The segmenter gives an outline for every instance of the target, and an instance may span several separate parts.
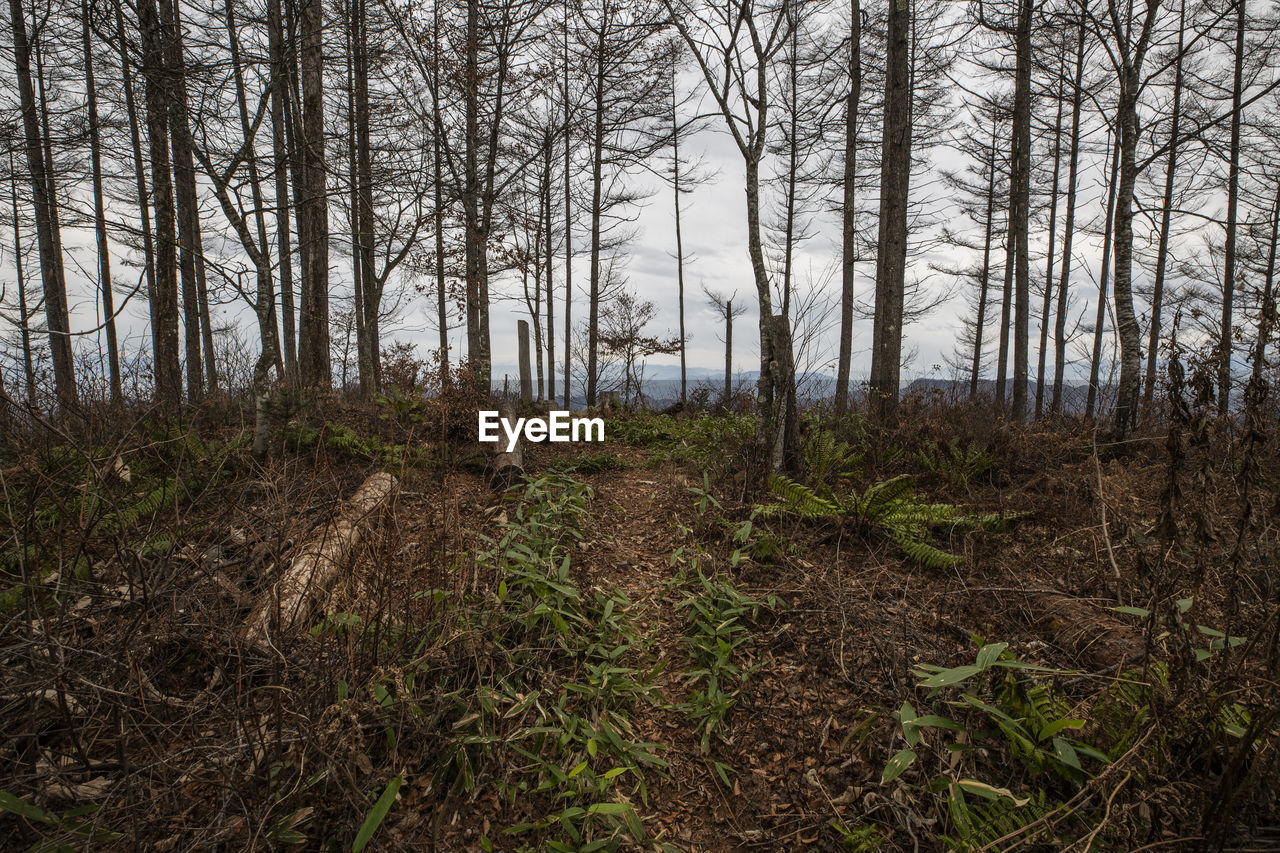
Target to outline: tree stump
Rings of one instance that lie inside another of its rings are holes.
[[[501,491],[523,480],[524,475],[522,446],[518,438],[510,451],[505,450],[508,441],[505,429],[500,431],[493,460],[489,481],[492,488]],[[500,419],[514,427],[517,419],[511,405],[504,401],[498,409]]]

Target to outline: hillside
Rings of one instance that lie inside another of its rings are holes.
[[[178,428],[138,420],[116,437],[120,462],[48,440],[11,448],[2,476],[9,520],[1,658],[5,661],[2,831],[10,850],[42,842],[98,849],[708,850],[1189,849],[1206,836],[1224,850],[1277,846],[1274,531],[1259,518],[1237,544],[1241,499],[1233,473],[1243,448],[1226,434],[1190,438],[1171,459],[1161,433],[1109,448],[1078,423],[1013,427],[974,409],[911,403],[897,429],[876,428],[860,417],[804,421],[807,475],[762,487],[748,418],[710,413],[668,417],[639,412],[610,415],[605,445],[526,445],[523,481],[495,491],[486,475],[491,451],[469,441],[465,413],[403,400],[371,407],[328,405],[326,420],[300,414],[275,430],[274,462],[258,467],[246,453],[247,434],[211,408]],[[339,502],[379,469],[395,475],[393,498],[361,523],[366,532],[298,631],[273,624],[266,643],[248,643],[242,628],[253,604],[342,510]],[[1274,454],[1254,460],[1274,478]],[[1250,505],[1274,512],[1260,488]]]

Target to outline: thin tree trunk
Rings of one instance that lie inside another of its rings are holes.
[[[359,177],[359,230],[361,276],[364,300],[364,322],[367,339],[371,389],[375,393],[381,390],[382,382],[380,359],[380,326],[379,319],[382,291],[382,282],[374,267],[374,245],[375,241],[372,181],[372,163],[368,69],[369,59],[367,13],[364,2],[354,2],[355,29],[353,46],[355,58],[355,89],[357,162]]]
[[[1015,253],[1015,296],[1014,317],[1012,418],[1018,422],[1025,420],[1027,412],[1027,392],[1029,359],[1030,269],[1029,245],[1031,130],[1031,35],[1034,0],[1021,0],[1016,37],[1017,55],[1013,120],[1014,156],[1011,171],[1011,208],[1012,242]]]
[[[434,218],[435,234],[437,318],[438,326],[438,347],[441,376],[441,393],[445,388],[449,375],[448,313],[447,308],[447,279],[446,275],[444,229],[445,217],[443,164],[440,132],[438,127],[432,138],[434,193]],[[440,60],[439,4],[433,4],[432,33],[433,55],[436,61],[433,70],[432,101],[433,111],[439,116],[439,102],[438,97],[440,82],[439,64]]]
[[[604,66],[607,46],[605,40],[606,26],[602,23],[599,29],[595,61],[595,85],[591,150],[592,159],[591,186],[588,329],[587,406],[595,405],[598,388],[598,361],[599,333],[598,326],[601,266],[601,245],[604,138]]]
[[[1263,311],[1274,310],[1274,283],[1277,265],[1277,252],[1280,241],[1280,179],[1278,179],[1271,217],[1271,230],[1261,306]],[[1258,348],[1256,359],[1257,365],[1265,364],[1266,337],[1259,335]]]
[[[878,419],[886,420],[896,412],[899,394],[907,232],[907,207],[911,161],[911,130],[908,119],[911,97],[908,63],[908,35],[911,30],[911,9],[909,0],[892,0],[889,5],[887,38],[886,83],[881,172],[881,189],[876,292],[870,384],[873,412]]]
[[[115,2],[114,7],[121,64],[123,88],[129,125],[144,256],[144,276],[149,307],[156,304],[155,253],[145,170],[137,109],[132,82],[134,70],[131,66],[128,58],[126,33],[121,2]],[[154,318],[151,325],[154,333]]]
[[[1117,185],[1119,174],[1122,142],[1117,133],[1112,142],[1113,154],[1108,184],[1100,276],[1098,285],[1097,308],[1085,417],[1089,420],[1093,420],[1098,400],[1103,336],[1105,329],[1107,290],[1114,235],[1114,221],[1118,198]]]
[[[547,363],[546,393],[549,402],[555,403],[555,327],[554,323],[553,250],[553,218],[554,214],[551,188],[553,179],[552,154],[553,135],[548,131],[544,146],[544,166],[545,180],[543,184],[543,205],[545,212],[545,257],[544,262],[546,278],[546,329]]]
[[[998,113],[993,112],[991,139],[989,150],[990,156],[987,163],[989,178],[986,203],[982,269],[979,287],[979,298],[975,319],[973,352],[969,393],[969,400],[976,400],[981,370],[981,360],[988,298],[995,210],[996,184],[996,149],[999,120]]]
[[[853,335],[855,267],[857,253],[856,232],[857,124],[862,84],[861,53],[861,0],[851,0],[850,49],[850,89],[845,103],[844,154],[842,185],[841,261],[841,312],[836,394],[834,403],[837,413],[847,412],[848,404]]]
[[[676,88],[677,82],[676,66],[673,62],[671,79],[672,93],[672,163],[673,195],[677,272],[680,347],[680,400],[683,404],[687,399],[687,336],[685,312],[684,254],[683,249],[681,212],[680,155],[679,145],[680,133]]]
[[[573,253],[572,230],[572,187],[571,164],[572,143],[569,83],[569,63],[568,6],[564,12],[563,57],[563,97],[565,146],[564,151],[565,267],[564,349],[563,370],[564,406],[571,408],[571,314],[573,297],[572,288],[572,261]]]
[[[104,207],[100,136],[96,83],[93,65],[89,18],[90,12],[88,0],[81,0],[82,42],[84,56],[92,183],[94,204],[94,223],[97,248],[99,287],[103,316],[103,325],[107,346],[111,406],[117,406],[122,400],[122,391],[109,250]],[[27,335],[24,319],[23,336]]]
[[[789,118],[788,159],[784,222],[784,260],[782,280],[782,314],[789,318],[791,297],[795,232],[798,159],[798,123],[797,112],[798,88],[797,71],[798,29],[793,19],[790,24],[791,32],[791,54],[788,61],[788,77],[790,101],[788,105]]]
[[[234,12],[234,0],[226,0],[225,7],[232,65],[241,129],[249,153],[246,157],[254,209],[253,211],[259,250],[265,256],[269,256],[269,241],[265,219],[265,209],[256,155],[256,141],[253,137],[253,127],[250,120],[248,102],[240,59],[238,30]],[[267,283],[270,289],[266,295],[270,308],[270,320],[273,330],[277,324],[275,310],[274,283],[268,274]],[[284,367],[278,346],[274,347],[277,371],[283,375]],[[196,241],[198,246],[199,238],[197,233]],[[203,274],[198,279],[203,280]]]
[[[164,72],[161,82],[165,89],[164,95],[168,116],[178,233],[179,261],[188,398],[195,402],[203,396],[203,373],[199,303],[196,269],[197,256],[202,255],[194,166],[188,141],[189,135],[185,69],[180,22],[177,17],[174,0],[159,0],[158,7],[164,50]]]
[[[348,177],[349,181],[349,224],[353,286],[353,311],[356,339],[359,392],[367,400],[372,394],[372,360],[365,315],[367,282],[361,243],[361,219],[363,212],[361,201],[361,176],[358,168],[357,143],[358,139],[355,72],[358,31],[358,2],[347,2],[343,11],[348,25],[344,28],[345,42]]]
[[[723,396],[725,409],[729,408],[732,397],[732,360],[733,338],[733,307],[732,298],[726,302],[725,310],[726,324],[726,347],[724,389]]]
[[[1242,112],[1244,45],[1246,17],[1246,0],[1235,0],[1237,19],[1234,59],[1227,196],[1227,217],[1224,250],[1224,270],[1222,284],[1222,311],[1219,335],[1218,412],[1224,416],[1228,411],[1231,386],[1232,337],[1234,289],[1236,270],[1236,251],[1238,224],[1239,171]]]
[[[1010,324],[1013,305],[1013,285],[1016,262],[1013,238],[1013,228],[1011,210],[1006,210],[1005,256],[1001,306],[1000,332],[997,359],[997,373],[995,385],[995,396],[997,407],[1003,411],[1007,394],[1010,333]]]
[[[1053,391],[1049,411],[1056,415],[1061,413],[1063,384],[1065,368],[1066,330],[1072,250],[1076,206],[1080,135],[1080,121],[1083,99],[1083,77],[1086,30],[1086,19],[1082,16],[1077,34],[1075,74],[1073,83],[1072,124],[1069,152],[1068,183],[1062,257],[1055,324],[1055,346]]]
[[[19,307],[19,327],[28,405],[34,411],[37,407],[37,393],[30,330],[30,320],[26,290],[26,282],[22,260],[21,222],[18,209],[16,172],[12,150],[10,153],[10,186],[12,203],[14,255]]]
[[[281,15],[280,0],[267,0],[268,39],[269,43],[273,158],[275,193],[275,215],[279,264],[283,361],[287,382],[298,382],[299,374],[292,260],[291,233],[289,218],[289,166],[287,130],[289,97],[288,72]]]
[[[1181,6],[1178,50],[1175,62],[1175,73],[1170,132],[1169,157],[1167,166],[1151,306],[1151,323],[1149,334],[1143,405],[1144,410],[1150,411],[1153,403],[1161,328],[1161,315],[1163,303],[1177,163],[1183,80],[1183,64],[1185,21],[1185,0]]]
[[[31,47],[27,39],[25,13],[20,0],[10,0],[11,23],[15,49],[14,58],[23,122],[25,147],[35,209],[42,285],[55,379],[55,390],[59,406],[64,412],[72,410],[78,401],[71,343],[64,271],[57,225],[56,196],[51,192],[52,178],[48,173],[43,134],[37,108],[31,70]]]
[[[480,197],[479,149],[480,145],[478,44],[479,34],[479,0],[467,0],[466,43],[464,65],[464,94],[465,138],[463,203],[465,227],[465,262],[468,358],[477,388],[485,395],[490,393],[491,379],[490,354],[487,347],[487,306],[483,305],[484,285],[482,281],[486,238],[481,220]]]
[[[1040,334],[1035,395],[1035,418],[1039,420],[1043,413],[1044,391],[1050,312],[1052,304],[1052,290],[1054,271],[1056,226],[1061,158],[1061,131],[1063,112],[1063,92],[1062,81],[1065,75],[1065,56],[1061,56],[1059,67],[1059,89],[1057,95],[1057,107],[1054,128],[1053,161],[1048,242],[1046,257],[1046,271],[1043,287],[1044,291],[1040,323]]]

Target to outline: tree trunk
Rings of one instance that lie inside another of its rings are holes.
[[[857,255],[856,230],[857,127],[862,84],[861,53],[861,0],[851,0],[850,47],[850,89],[845,103],[844,156],[842,183],[841,233],[841,306],[837,380],[834,404],[837,413],[847,412],[853,337],[855,265]]]
[[[1008,371],[1011,317],[1013,306],[1013,286],[1016,263],[1016,252],[1013,240],[1013,219],[1011,210],[1006,210],[1005,257],[1001,305],[1001,315],[997,362],[997,372],[995,386],[995,399],[999,409],[1004,410],[1008,387]]]
[[[891,0],[888,13],[886,86],[882,151],[880,215],[870,389],[873,414],[880,420],[888,420],[896,412],[899,394],[907,232],[907,204],[909,192],[911,133],[908,117],[911,98],[908,63],[908,35],[911,29],[911,8],[909,0]]]
[[[486,287],[484,280],[487,236],[484,232],[481,214],[479,156],[481,143],[479,121],[479,69],[478,65],[479,13],[479,0],[467,0],[467,30],[464,67],[464,86],[465,138],[463,203],[465,227],[465,263],[468,360],[473,371],[477,388],[486,396],[491,391],[491,354],[489,350],[488,311],[485,303]]]
[[[592,159],[591,186],[588,329],[587,406],[595,405],[598,386],[598,358],[599,336],[598,325],[601,265],[601,219],[604,143],[604,69],[606,45],[605,40],[606,26],[600,25],[595,62],[595,95],[593,109],[593,123],[591,141],[591,155]]]
[[[1234,289],[1236,269],[1237,219],[1238,215],[1240,146],[1242,115],[1244,44],[1246,17],[1246,0],[1235,0],[1237,22],[1234,58],[1227,197],[1227,217],[1224,248],[1224,263],[1221,324],[1219,332],[1218,375],[1218,413],[1224,416],[1228,411],[1231,386],[1232,336]]]
[[[154,0],[141,0],[137,5],[143,48],[143,74],[146,86],[146,118],[151,159],[153,205],[155,210],[156,254],[155,288],[151,307],[156,398],[163,405],[174,409],[180,403],[182,378],[179,357],[177,248],[176,221],[169,150],[170,139],[167,70],[164,61],[164,40]]]
[[[1274,282],[1276,273],[1278,244],[1280,240],[1280,179],[1277,179],[1276,193],[1271,216],[1271,230],[1268,248],[1268,258],[1264,278],[1264,286],[1261,304],[1263,311],[1274,311]],[[1267,341],[1265,336],[1260,335],[1257,346],[1257,353],[1255,357],[1255,369],[1260,365],[1265,365],[1265,354]]]
[[[680,155],[679,145],[680,131],[677,104],[677,67],[673,62],[671,80],[672,94],[672,177],[677,270],[680,355],[680,399],[682,403],[687,401],[687,336],[685,312],[684,256],[683,249],[681,212]]]
[[[726,302],[725,312],[726,324],[725,376],[724,381],[723,404],[727,411],[731,403],[732,395],[732,362],[733,340],[733,304],[731,299]]]
[[[1178,51],[1175,60],[1175,74],[1172,106],[1168,164],[1166,174],[1151,305],[1151,324],[1149,332],[1146,371],[1144,386],[1143,409],[1149,412],[1153,404],[1161,326],[1161,316],[1167,265],[1177,161],[1183,80],[1183,63],[1185,24],[1185,0],[1181,7]]]
[[[56,200],[50,191],[51,179],[47,169],[31,71],[31,48],[27,39],[25,15],[21,0],[10,0],[10,12],[15,51],[14,60],[19,92],[29,173],[32,184],[44,301],[55,377],[55,390],[60,408],[67,412],[76,406],[77,396],[63,265],[58,238]]]
[[[287,128],[290,93],[288,82],[289,75],[284,43],[284,34],[280,0],[266,0],[269,44],[273,159],[275,188],[275,213],[280,277],[281,319],[283,338],[283,360],[286,380],[297,383],[299,376],[297,339],[297,321],[294,308],[294,289],[292,263],[291,234],[289,219],[289,165]]]
[[[543,194],[543,207],[545,211],[545,257],[544,261],[546,280],[546,356],[547,360],[546,395],[548,402],[555,404],[555,327],[554,322],[553,253],[553,222],[554,214],[551,188],[553,179],[552,156],[552,135],[549,131],[544,141],[544,167],[545,180],[542,186]]]
[[[340,506],[335,517],[318,535],[314,535],[299,546],[291,563],[278,582],[261,595],[244,625],[242,635],[248,643],[269,645],[273,639],[300,631],[311,617],[318,598],[331,588],[339,572],[358,544],[372,517],[390,502],[396,486],[396,478],[381,471],[369,477],[349,499]]]
[[[1117,329],[1120,346],[1120,373],[1112,437],[1123,440],[1136,422],[1141,385],[1141,333],[1133,303],[1132,288],[1133,198],[1137,175],[1136,152],[1140,134],[1137,107],[1139,75],[1135,67],[1128,72],[1122,86],[1119,106],[1120,136],[1120,168],[1116,199],[1115,226],[1115,273],[1114,292]]]
[[[1117,205],[1117,185],[1120,167],[1121,139],[1117,133],[1112,143],[1112,161],[1108,184],[1100,276],[1098,287],[1097,307],[1085,417],[1092,421],[1098,401],[1101,364],[1102,342],[1105,328],[1107,292],[1114,233],[1114,218]]]
[[[361,201],[361,179],[358,166],[357,143],[358,139],[355,73],[359,11],[357,2],[347,2],[344,9],[347,25],[344,31],[345,41],[348,176],[349,190],[349,225],[353,287],[353,312],[356,340],[359,392],[364,399],[369,399],[372,394],[372,359],[365,316],[366,306],[365,288],[367,284],[361,245],[361,219],[363,212]]]
[[[89,5],[88,0],[81,0],[82,46],[84,56],[92,187],[94,208],[94,224],[97,248],[99,287],[102,308],[103,324],[107,346],[111,406],[116,406],[121,402],[122,392],[109,248],[106,226],[104,205],[99,118],[97,107],[97,94],[90,36]],[[23,336],[27,334],[24,321]]]
[[[372,164],[368,70],[368,38],[366,5],[362,2],[353,2],[353,36],[356,132],[355,136],[359,185],[359,257],[364,300],[363,315],[368,350],[367,355],[371,386],[366,392],[380,392],[382,385],[380,358],[380,325],[379,320],[382,292],[382,282],[374,267],[374,245],[375,241],[372,181]]]
[[[1056,226],[1061,158],[1061,133],[1064,94],[1063,85],[1066,69],[1065,56],[1060,55],[1056,115],[1054,127],[1053,160],[1048,241],[1046,256],[1046,270],[1043,287],[1043,298],[1040,325],[1034,416],[1038,421],[1043,414],[1044,392],[1050,314],[1052,303],[1052,288],[1054,273]]]
[[[1066,330],[1073,237],[1076,206],[1080,135],[1080,121],[1083,99],[1083,76],[1086,30],[1086,20],[1082,15],[1077,35],[1075,74],[1073,84],[1072,125],[1069,149],[1068,186],[1062,256],[1055,325],[1055,344],[1053,391],[1049,411],[1056,415],[1061,413],[1063,384],[1065,368]]]
[[[179,260],[188,397],[193,402],[202,398],[204,380],[201,354],[200,289],[197,278],[197,263],[203,268],[199,215],[195,181],[195,172],[189,142],[188,107],[181,27],[175,8],[175,0],[159,0],[158,6],[164,53],[164,71],[162,81],[168,114],[178,236]]]
[[[25,389],[29,407],[34,411],[38,403],[30,330],[30,320],[26,290],[26,282],[22,260],[21,222],[18,209],[16,172],[12,150],[10,151],[10,186],[12,203],[14,255],[19,311],[19,329],[23,359],[24,376],[26,383]]]
[[[991,139],[989,151],[990,155],[987,163],[989,178],[986,203],[982,269],[979,287],[979,299],[975,318],[974,339],[969,395],[970,401],[976,400],[981,370],[981,358],[986,318],[994,225],[996,186],[996,149],[998,133],[999,117],[997,112],[993,112]]]
[[[571,163],[572,145],[571,112],[569,85],[569,62],[568,7],[565,6],[563,44],[563,106],[565,143],[564,148],[565,270],[564,345],[563,370],[564,406],[571,409],[571,314],[573,297],[572,288],[572,260],[573,254],[572,231],[572,182]]]
[[[1029,244],[1031,129],[1031,35],[1034,0],[1021,0],[1016,36],[1017,54],[1013,123],[1014,149],[1011,170],[1011,193],[1010,216],[1015,257],[1015,301],[1014,316],[1012,417],[1017,422],[1025,421],[1027,411],[1027,391],[1029,358],[1030,272]]]
[[[300,218],[305,224],[305,233],[299,234],[302,275],[299,360],[301,380],[304,385],[328,388],[332,380],[330,348],[328,294],[329,234],[327,204],[327,178],[324,131],[323,50],[323,5],[321,0],[300,0],[300,56],[302,97],[301,146],[300,156],[302,169],[301,193],[295,193]]]

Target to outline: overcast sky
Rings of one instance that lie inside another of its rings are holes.
[[[743,171],[738,149],[715,121],[687,141],[686,151],[703,154],[705,167],[719,174],[714,182],[702,185],[682,198],[686,270],[686,315],[689,367],[718,371],[724,368],[723,323],[708,307],[700,287],[704,284],[725,294],[734,293],[748,311],[735,326],[735,370],[754,371],[758,358],[755,291],[747,250]],[[634,242],[624,250],[629,287],[660,310],[650,329],[655,334],[678,331],[677,287],[671,188],[650,180],[656,191],[639,209]],[[959,294],[923,320],[906,328],[905,350],[917,350],[906,376],[931,375],[953,349],[965,304]],[[73,326],[84,331],[100,324],[98,305],[90,274],[96,261],[90,227],[64,229]],[[795,260],[796,278],[824,283],[828,299],[839,302],[838,225],[830,214],[814,216],[815,236],[800,246]],[[528,315],[514,298],[520,283],[509,278],[494,282],[491,325],[495,382],[515,370],[516,320]],[[410,306],[401,325],[385,332],[384,345],[396,339],[413,341],[425,358],[436,342],[434,299],[419,297]],[[1096,269],[1099,252],[1097,239],[1077,232],[1073,291],[1089,303],[1096,293],[1091,270]],[[146,302],[139,294],[124,308],[119,329],[127,350],[150,346]],[[802,366],[833,372],[839,330],[839,314],[834,310]],[[1085,160],[1079,184],[1078,227],[1097,216],[1101,186],[1096,162]],[[575,226],[575,325],[585,317],[587,272],[585,215]],[[945,221],[956,218],[941,182],[913,176],[912,199],[929,201]],[[333,303],[350,291],[350,267],[345,244],[335,241],[331,249]],[[852,377],[864,378],[869,367],[870,319],[856,320]],[[241,302],[216,308],[215,327],[235,318],[243,328],[245,341],[256,341],[252,312]],[[563,267],[555,269],[557,388],[562,383],[563,333]],[[137,283],[141,274],[120,246],[112,246],[117,291]],[[930,262],[960,263],[964,258],[943,250],[909,259],[908,276],[927,273]],[[872,304],[874,257],[858,265],[856,287],[857,301]],[[962,168],[965,159],[946,147],[936,147],[930,155],[936,167]],[[7,289],[14,286],[10,234],[0,241],[6,258],[0,280]],[[26,235],[27,274],[36,273],[33,233]],[[1032,371],[1038,342],[1038,301],[1033,306]],[[652,358],[649,376],[661,365],[678,366],[678,356]],[[454,357],[464,350],[461,327],[451,333]],[[103,345],[92,334],[78,340],[82,350]],[[335,212],[330,227],[339,235],[346,221]],[[1044,244],[1045,234],[1032,232],[1033,252]],[[995,323],[988,327],[988,348],[994,348]],[[945,277],[933,276],[932,287],[945,286]],[[28,284],[33,294],[39,290],[37,278]],[[950,376],[952,371],[944,366],[940,375]],[[1065,199],[1065,181],[1059,199]]]

